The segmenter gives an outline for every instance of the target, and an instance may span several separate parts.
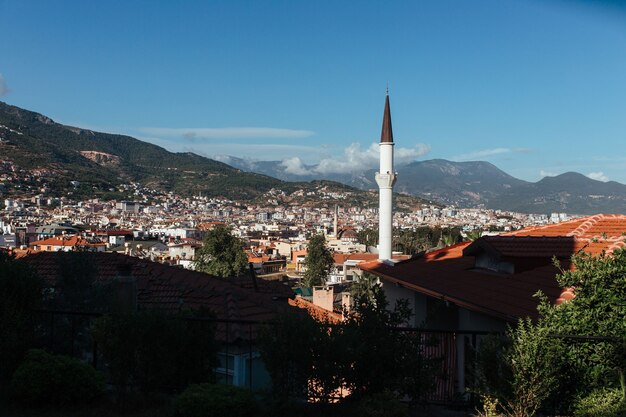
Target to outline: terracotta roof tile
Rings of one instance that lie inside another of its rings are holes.
[[[268,321],[292,310],[287,301],[288,297],[294,297],[290,288],[280,283],[257,280],[256,290],[251,280],[218,278],[202,273],[114,253],[85,253],[80,255],[90,256],[97,269],[98,281],[107,282],[116,278],[120,265],[131,265],[132,274],[137,284],[137,300],[139,309],[158,309],[176,312],[177,311],[207,309],[213,313],[218,320]],[[21,261],[30,264],[50,286],[55,286],[59,276],[59,258],[70,254],[53,252],[40,252],[24,257]],[[217,335],[219,339],[234,342],[240,339],[255,338],[258,330],[256,325],[229,323],[219,323],[217,327]]]
[[[341,323],[343,319],[342,315],[334,312],[329,311],[310,302],[306,300],[299,296],[294,299],[290,299],[289,304],[306,310],[311,317],[320,322],[336,324]]]
[[[571,268],[570,256],[580,251],[596,255],[626,247],[626,216],[600,214],[552,225],[528,228],[495,236],[487,236],[472,242],[466,242],[432,252],[418,258],[399,263],[393,266],[375,261],[358,264],[361,269],[430,296],[447,299],[463,307],[508,320],[514,320],[520,317],[537,317],[537,300],[533,295],[540,290],[554,303],[573,298],[572,289],[561,290],[555,278],[559,271],[549,260],[554,256],[560,258],[562,268]],[[482,250],[490,250],[515,264],[515,273],[507,274],[475,268],[473,255]]]

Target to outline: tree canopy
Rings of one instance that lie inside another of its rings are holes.
[[[326,246],[326,241],[324,236],[319,234],[312,237],[309,241],[307,252],[304,263],[306,267],[303,279],[303,285],[306,287],[310,287],[324,284],[328,276],[334,261],[331,252]]]
[[[559,305],[554,304],[540,292],[539,319],[534,323],[529,320],[521,320],[517,327],[509,330],[507,343],[497,348],[492,343],[483,343],[479,355],[478,378],[479,386],[475,390],[488,398],[494,398],[508,414],[530,416],[543,406],[563,414],[572,413],[576,416],[626,416],[626,385],[624,379],[626,357],[626,250],[620,249],[609,255],[604,253],[598,256],[580,253],[572,257],[573,268],[563,269],[556,278],[560,288],[572,288],[576,297]],[[481,381],[486,383],[487,389],[480,387]],[[561,269],[561,264],[555,260],[555,265]]]
[[[33,340],[35,332],[36,310],[42,302],[43,281],[31,270],[24,264],[16,261],[12,255],[4,251],[0,251],[0,359],[0,384],[11,375]]]
[[[563,270],[556,280],[562,288],[574,288],[575,298],[560,305],[551,304],[543,297],[539,310],[542,316],[541,324],[548,328],[550,332],[561,335],[585,336],[594,336],[604,339],[599,341],[568,343],[568,356],[572,358],[571,372],[577,372],[575,377],[581,386],[596,388],[616,386],[620,378],[623,385],[625,356],[623,347],[626,334],[626,250],[620,249],[609,255],[594,256],[587,254],[579,254],[573,258],[574,270]]]
[[[243,249],[245,245],[240,238],[233,236],[229,228],[217,225],[209,231],[204,240],[203,245],[196,253],[196,258],[194,264],[196,270],[217,276],[224,277],[230,277],[239,276],[246,272],[248,268],[248,259]]]

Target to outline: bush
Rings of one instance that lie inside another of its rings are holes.
[[[146,311],[133,314],[104,316],[95,321],[92,334],[98,345],[106,362],[111,380],[121,395],[134,388],[138,388],[142,394],[148,394],[171,391],[178,391],[192,383],[212,382],[213,376],[213,369],[217,363],[217,345],[215,341],[213,324],[207,322],[186,320],[182,317],[156,311]]]
[[[4,251],[0,251],[0,384],[8,382],[16,369],[16,365],[21,362],[29,348],[33,347],[36,327],[36,316],[34,312],[41,306],[43,281],[32,272],[25,264],[15,260],[13,256]]]
[[[385,392],[374,394],[361,400],[358,406],[356,415],[363,417],[409,417],[409,410],[408,406],[400,401],[389,391],[385,391]]]
[[[595,417],[599,416],[606,417],[626,417],[626,402],[623,397],[623,393],[621,389],[605,389],[601,390],[596,390],[576,403],[574,417]]]
[[[175,407],[176,415],[180,417],[245,417],[255,415],[256,405],[254,398],[248,390],[233,386],[228,385],[210,384],[195,384],[189,386],[183,393],[178,396],[175,402]]]
[[[21,404],[38,406],[47,405],[64,406],[92,402],[104,393],[104,380],[102,375],[92,367],[76,359],[64,356],[49,354],[41,350],[31,350],[15,372],[11,381],[12,395],[15,400]]]

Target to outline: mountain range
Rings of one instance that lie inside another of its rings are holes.
[[[563,212],[575,214],[613,213],[626,213],[626,185],[614,181],[604,182],[591,179],[579,173],[569,172],[553,177],[546,177],[537,182],[529,182],[513,177],[489,162],[480,161],[462,162],[454,162],[441,159],[415,161],[397,167],[398,179],[395,188],[397,192],[421,197],[460,207],[479,207],[527,213],[540,213]],[[349,174],[332,174],[320,172],[315,165],[304,166],[308,175],[296,175],[288,171],[282,161],[252,161],[230,156],[220,156],[220,160],[243,170],[266,174],[287,181],[321,179],[337,181],[362,189],[376,189],[374,178],[376,169],[369,169]]]
[[[78,197],[121,198],[118,185],[138,181],[144,186],[159,191],[172,191],[184,196],[202,194],[207,196],[262,203],[277,200],[277,194],[286,203],[320,203],[306,196],[323,195],[324,204],[334,203],[328,196],[338,193],[350,195],[350,200],[340,202],[365,206],[376,206],[377,188],[374,179],[375,170],[365,166],[362,171],[345,174],[325,173],[315,165],[303,166],[297,175],[282,161],[253,161],[232,156],[221,156],[219,161],[190,153],[174,153],[155,145],[125,135],[102,133],[57,123],[43,115],[0,102],[0,168],[5,178],[17,178],[7,166],[14,165],[28,172],[37,172],[39,176],[36,180],[27,176],[23,184],[12,181],[1,183],[0,192],[22,194],[28,189],[36,191],[44,190],[59,195],[70,193]],[[488,162],[455,162],[439,159],[412,162],[398,167],[396,207],[408,209],[425,202],[435,202],[462,207],[480,207],[530,213],[566,212],[575,214],[612,213],[626,213],[626,185],[615,182],[601,182],[573,172],[545,178],[535,183],[515,178]]]
[[[0,193],[25,197],[42,193],[55,196],[71,195],[77,198],[133,198],[122,185],[136,182],[148,189],[188,196],[201,194],[208,197],[220,197],[241,201],[278,204],[332,204],[339,201],[364,207],[377,207],[377,194],[337,182],[322,180],[289,182],[260,173],[249,172],[193,153],[172,153],[161,147],[124,135],[104,133],[60,124],[41,114],[0,102],[0,172],[4,180],[0,185]],[[418,197],[398,196],[397,208],[410,209],[423,202]]]

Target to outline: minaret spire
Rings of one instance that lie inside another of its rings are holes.
[[[388,89],[387,90],[383,119],[381,135],[381,143],[393,143],[393,137],[391,117],[389,100]]]

